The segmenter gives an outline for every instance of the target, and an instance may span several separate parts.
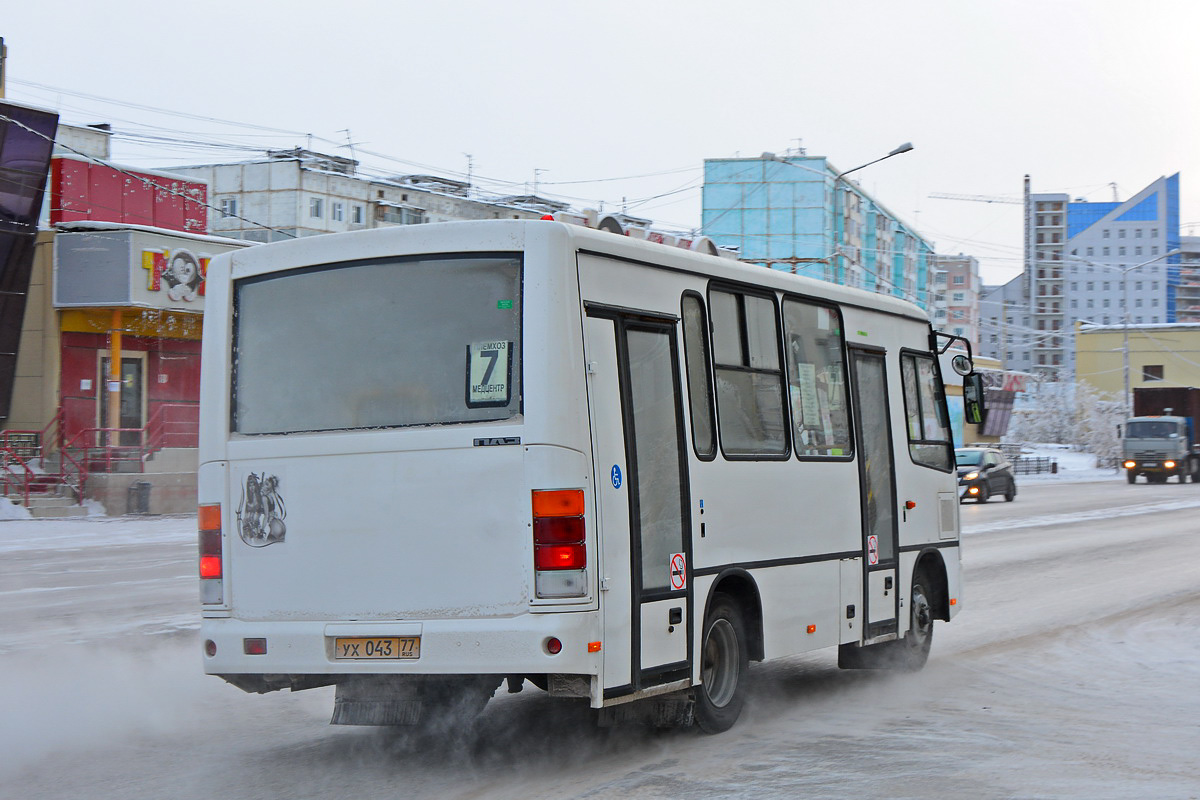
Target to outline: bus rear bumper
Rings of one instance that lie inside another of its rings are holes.
[[[535,674],[564,673],[599,675],[603,658],[599,612],[528,614],[508,618],[362,622],[338,621],[246,621],[233,618],[207,618],[202,621],[201,638],[205,673],[230,677],[238,675],[278,676],[284,689],[290,683],[325,685],[319,676],[383,674],[410,675]],[[367,640],[408,647],[414,636],[420,649],[417,657],[398,657],[394,654],[374,657],[383,647],[371,646],[372,658],[365,655]],[[552,638],[558,640],[562,648],[553,654]],[[359,643],[358,650],[350,650],[347,643]],[[338,657],[338,653],[352,653],[350,657]]]

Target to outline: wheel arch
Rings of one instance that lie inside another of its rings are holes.
[[[747,644],[748,656],[751,661],[762,661],[765,657],[762,604],[759,590],[753,577],[743,568],[728,568],[717,574],[709,590],[705,601],[704,610],[705,618],[714,598],[718,594],[723,594],[734,600],[742,611],[743,621],[748,639]]]
[[[929,579],[929,584],[926,588],[932,595],[930,602],[936,618],[943,621],[950,621],[950,612],[948,598],[948,579],[944,560],[940,551],[936,548],[929,547],[922,550],[918,555],[914,564],[912,576],[914,580],[918,575],[925,574]]]

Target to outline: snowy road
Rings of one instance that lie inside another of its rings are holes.
[[[0,798],[164,798],[600,797],[1041,798],[1200,798],[1200,639],[1200,485],[1129,486],[1117,478],[1097,483],[1023,485],[1017,502],[963,505],[966,594],[963,612],[952,625],[938,625],[930,664],[922,674],[898,676],[838,671],[832,651],[753,666],[751,703],[737,727],[722,736],[594,728],[585,709],[567,708],[535,691],[497,696],[474,729],[455,741],[406,739],[379,730],[328,727],[332,690],[251,696],[201,674],[196,633],[193,519],[95,519],[77,522],[0,522],[0,707],[5,709],[0,745]]]

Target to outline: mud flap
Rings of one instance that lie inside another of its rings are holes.
[[[597,721],[598,727],[611,727],[626,723],[643,724],[658,728],[688,727],[694,723],[694,702],[689,692],[667,695],[601,708]]]

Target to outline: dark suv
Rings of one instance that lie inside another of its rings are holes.
[[[989,448],[973,447],[963,447],[955,450],[959,486],[961,490],[960,501],[974,498],[979,503],[985,502],[993,495],[1002,495],[1007,502],[1015,499],[1017,492],[1012,466],[1001,451]]]

